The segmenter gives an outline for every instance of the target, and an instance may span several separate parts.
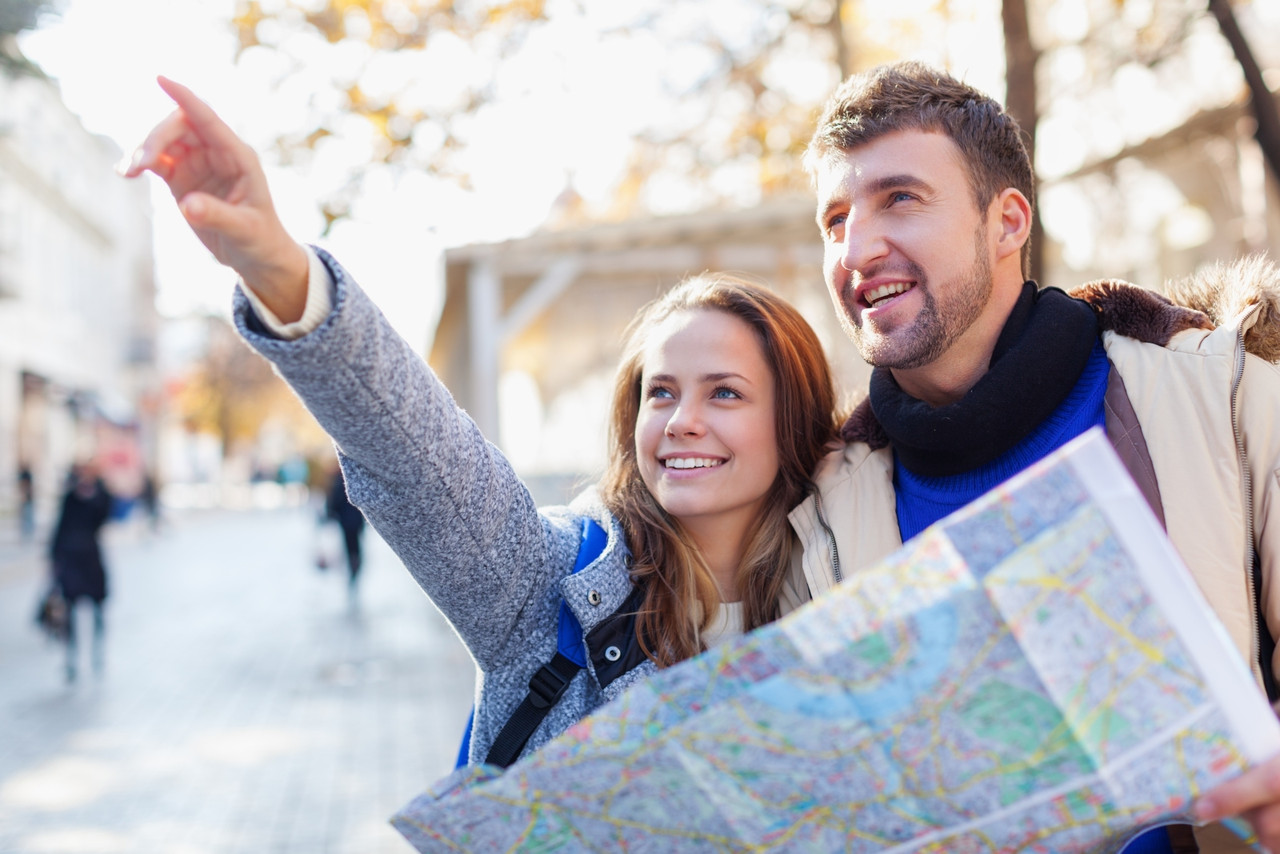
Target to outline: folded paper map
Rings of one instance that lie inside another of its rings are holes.
[[[1096,429],[919,535],[890,558],[780,621],[655,675],[507,770],[476,766],[452,775],[398,813],[392,823],[421,851],[511,851],[745,852],[771,849],[860,852],[1115,852],[1144,827],[1178,820],[1199,793],[1280,751],[1280,728],[1251,675],[1102,434]]]

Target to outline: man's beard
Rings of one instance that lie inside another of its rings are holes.
[[[961,335],[970,328],[985,308],[993,287],[992,272],[987,253],[985,224],[981,224],[976,234],[974,263],[964,274],[935,288],[931,287],[922,268],[913,262],[905,262],[904,274],[915,281],[923,296],[924,304],[915,319],[906,326],[885,334],[869,334],[851,318],[857,315],[843,305],[840,317],[842,326],[856,345],[863,359],[870,365],[899,369],[912,369],[931,364],[944,355]]]

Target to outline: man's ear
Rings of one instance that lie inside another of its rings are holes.
[[[996,213],[999,230],[996,247],[996,258],[1001,259],[1010,255],[1020,255],[1022,248],[1029,239],[1032,223],[1030,203],[1022,193],[1015,188],[1010,187],[1005,189],[993,200],[991,209]]]

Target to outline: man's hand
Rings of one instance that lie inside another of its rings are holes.
[[[305,250],[287,234],[275,211],[265,176],[256,153],[225,124],[212,109],[181,84],[161,77],[158,84],[177,103],[177,110],[158,124],[120,172],[131,179],[149,170],[166,182],[184,218],[204,245],[222,263],[234,269],[248,286],[283,323],[300,319],[305,308],[309,263]]]
[[[1240,816],[1247,820],[1254,829],[1260,842],[1269,852],[1280,852],[1280,756],[1276,756],[1232,780],[1218,786],[1208,792],[1196,802],[1194,811],[1198,820],[1209,822],[1232,816]]]

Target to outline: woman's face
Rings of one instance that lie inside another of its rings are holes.
[[[777,476],[779,463],[775,425],[774,379],[756,335],[744,321],[726,312],[705,309],[676,312],[653,329],[642,355],[641,398],[634,437],[641,478],[660,505],[694,534],[745,537]]]

